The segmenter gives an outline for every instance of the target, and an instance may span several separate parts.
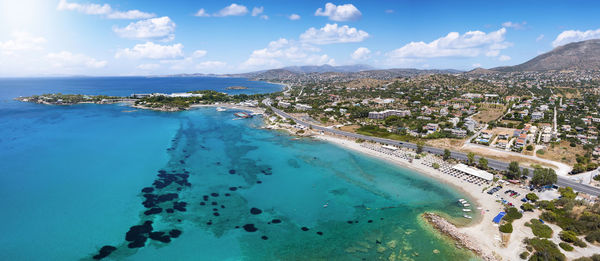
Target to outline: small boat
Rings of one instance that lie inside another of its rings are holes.
[[[471,209],[461,209],[465,212],[471,212]]]
[[[466,203],[463,203],[463,206],[466,207],[470,207],[470,204]]]
[[[323,208],[327,208],[328,206],[328,201],[327,203],[323,205]]]
[[[221,112],[226,111],[226,109],[221,107],[217,107],[216,110],[217,111]]]
[[[233,114],[236,115],[234,116],[241,118],[251,118],[252,116],[252,115],[245,112],[238,112]]]
[[[472,219],[472,217],[468,215],[464,214],[466,215],[463,215],[463,217],[468,219]]]

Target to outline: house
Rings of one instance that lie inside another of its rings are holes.
[[[448,122],[452,123],[455,128],[456,126],[460,121],[461,120],[457,117],[456,117],[449,119]]]
[[[302,110],[303,111],[312,109],[312,106],[304,104],[297,104],[293,107],[298,110]]]
[[[411,114],[412,113],[408,110],[384,110],[386,111],[376,112],[369,112],[368,118],[371,119],[384,119],[390,116],[397,116],[401,117],[410,116]]]
[[[531,114],[531,119],[535,121],[540,120],[544,118],[544,113],[542,112],[536,111]]]
[[[432,133],[437,131],[439,127],[439,125],[434,123],[429,123],[423,128],[426,129],[428,133]]]
[[[279,101],[278,104],[278,106],[283,108],[287,108],[291,106],[291,103],[282,101]]]

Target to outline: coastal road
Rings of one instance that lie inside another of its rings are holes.
[[[399,147],[404,147],[412,149],[417,149],[417,144],[406,142],[382,138],[363,135],[355,133],[347,132],[336,129],[330,128],[308,123],[294,117],[276,108],[272,107],[268,101],[262,101],[268,106],[277,114],[283,118],[290,119],[301,125],[317,130],[333,134],[357,139],[361,139]],[[556,185],[563,187],[570,186],[576,191],[584,192],[591,195],[600,196],[600,188],[578,183],[569,179],[569,178],[562,176],[558,176],[558,180]],[[492,159],[488,159],[488,167],[498,170],[507,170],[510,163]],[[426,146],[424,146],[423,151],[434,154],[443,155],[444,149]],[[456,151],[451,151],[451,157],[458,160],[463,161],[467,161],[467,155],[464,153]],[[530,168],[529,177],[533,176],[533,172]],[[475,158],[478,160],[479,156]]]

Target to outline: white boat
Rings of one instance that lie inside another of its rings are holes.
[[[472,219],[472,217],[470,216],[465,214],[465,215],[462,216],[468,219]]]
[[[463,206],[466,207],[470,207],[470,204],[466,203],[463,203]]]
[[[226,109],[221,107],[217,107],[216,110],[216,111],[223,112],[221,111],[226,111]]]
[[[471,212],[471,209],[461,209],[465,212]]]

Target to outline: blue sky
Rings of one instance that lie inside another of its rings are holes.
[[[600,37],[600,27],[597,17],[600,1],[408,1],[345,1],[339,2],[317,1],[171,1],[57,0],[0,0],[0,76],[81,75],[142,75],[184,73],[238,73],[294,65],[330,65],[368,64],[377,68],[431,68],[468,70],[480,66],[485,68],[518,64],[565,43]]]

